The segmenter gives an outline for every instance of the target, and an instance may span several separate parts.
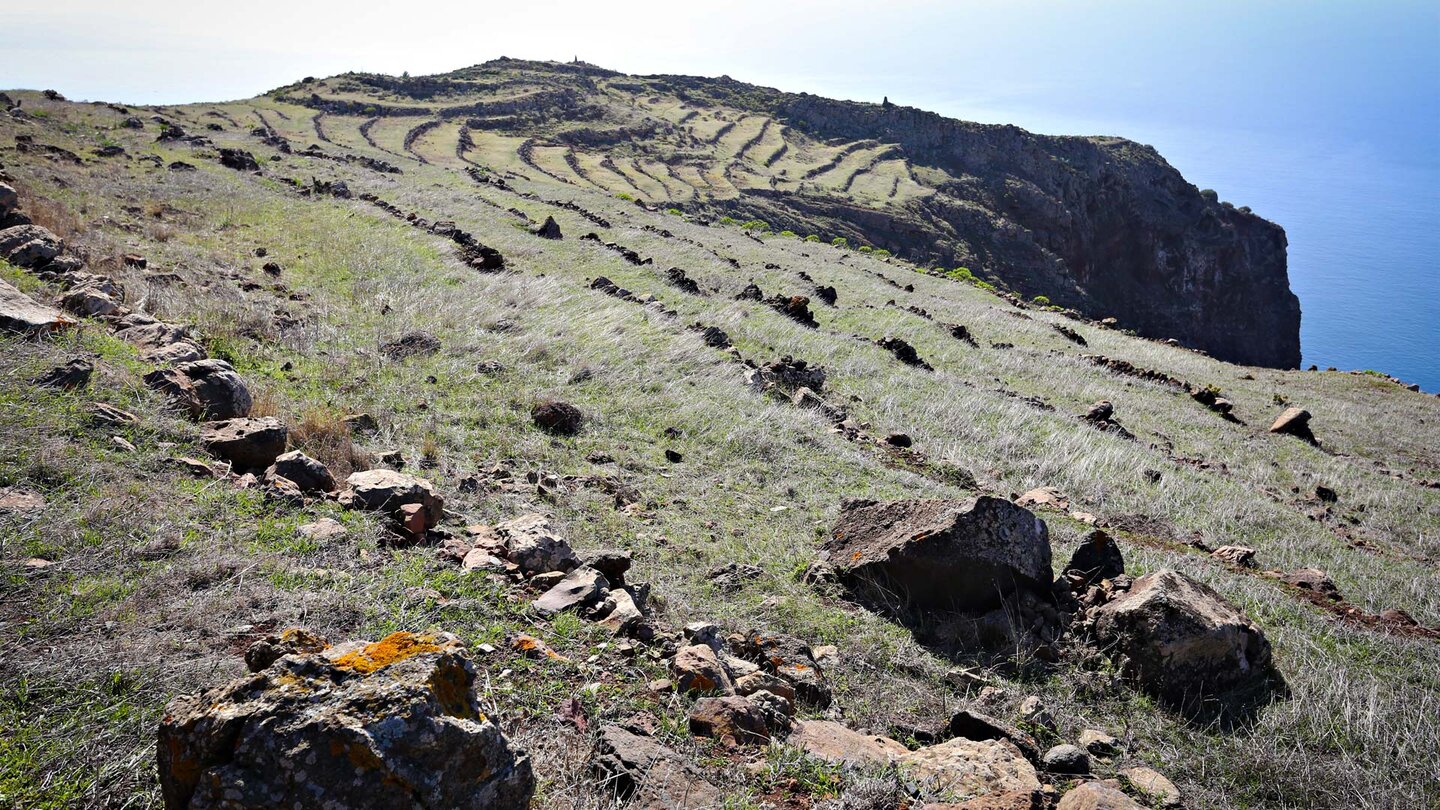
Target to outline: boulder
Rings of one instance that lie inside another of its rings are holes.
[[[1144,806],[1136,802],[1121,791],[1100,782],[1086,782],[1075,787],[1062,796],[1055,810],[1144,810]]]
[[[856,768],[886,767],[911,753],[902,743],[883,736],[862,734],[836,722],[820,720],[805,720],[796,723],[786,743],[804,751],[807,755],[833,764]]]
[[[619,586],[624,584],[624,574],[630,569],[632,562],[632,556],[630,552],[622,549],[604,549],[591,555],[585,562],[587,566],[603,573],[613,586]]]
[[[553,400],[545,400],[534,404],[531,413],[534,424],[542,430],[556,435],[574,435],[580,431],[584,422],[584,415],[577,407],[565,402]]]
[[[53,368],[32,380],[32,384],[41,387],[59,388],[65,390],[76,390],[87,385],[94,370],[94,366],[89,361],[79,358],[68,360],[64,365]]]
[[[1239,566],[1248,567],[1254,567],[1255,563],[1256,549],[1235,545],[1225,545],[1210,552],[1213,558]]]
[[[1062,744],[1053,747],[1046,751],[1042,759],[1045,770],[1052,773],[1065,774],[1085,774],[1090,772],[1090,763],[1089,758],[1085,751],[1074,745]]]
[[[421,478],[387,469],[377,469],[353,473],[346,480],[347,488],[339,497],[340,504],[348,508],[383,512],[398,520],[403,516],[402,507],[410,504],[419,505],[427,528],[437,525],[443,516],[443,499],[436,494],[431,483]]]
[[[205,350],[189,340],[182,340],[160,347],[143,351],[140,358],[145,362],[159,365],[174,365],[201,361],[207,358]]]
[[[1148,799],[1150,803],[1161,808],[1177,808],[1183,805],[1183,796],[1173,782],[1158,772],[1148,767],[1138,766],[1120,770],[1117,775],[1122,785]]]
[[[1136,579],[1129,591],[1093,611],[1096,638],[1113,656],[1125,656],[1125,673],[1143,689],[1175,705],[1188,706],[1199,699],[1266,682],[1272,673],[1270,645],[1261,629],[1209,587],[1173,570],[1162,570]]]
[[[9,185],[4,183],[0,183],[0,219],[9,214],[17,208],[19,204],[19,196],[15,189]]]
[[[770,734],[764,710],[744,697],[732,695],[728,696],[700,698],[693,706],[688,718],[689,731],[696,736],[714,738],[729,746],[743,746],[764,744],[770,740]]]
[[[307,636],[286,648],[283,634],[277,641],[280,655],[259,671],[203,693],[176,698],[167,707],[159,728],[158,762],[161,790],[166,808],[362,807],[521,810],[528,808],[536,785],[527,755],[512,748],[498,727],[481,712],[474,690],[476,670],[462,645],[451,635],[401,633],[371,644],[356,643],[315,650],[317,639]]]
[[[81,286],[71,289],[61,300],[61,306],[67,311],[85,317],[102,317],[117,313],[120,309],[120,305],[110,294],[88,286]]]
[[[1288,407],[1278,416],[1269,428],[1269,432],[1294,436],[1313,444],[1317,443],[1309,425],[1311,414],[1306,410],[1296,407]]]
[[[898,766],[905,779],[930,795],[950,801],[959,801],[980,795],[1015,792],[1032,794],[1038,792],[1041,786],[1035,768],[1009,740],[989,740],[979,741],[957,738],[943,743],[906,753],[898,759]]]
[[[402,360],[412,356],[433,354],[439,351],[442,347],[441,341],[431,333],[423,331],[413,331],[393,340],[384,343],[381,347],[382,352],[393,360]]]
[[[887,434],[884,440],[889,445],[900,448],[908,448],[912,447],[913,443],[912,437],[905,433],[901,432],[892,432]]]
[[[173,368],[156,370],[144,377],[146,384],[169,397],[174,404],[190,412],[192,417],[222,420],[248,416],[252,403],[251,393],[228,362],[216,358],[194,362],[182,363]]]
[[[219,152],[221,165],[238,171],[257,172],[261,169],[258,163],[252,154],[244,150],[233,148],[220,148]]]
[[[1332,601],[1340,601],[1343,597],[1334,582],[1324,571],[1314,568],[1303,568],[1290,572],[1281,573],[1271,572],[1266,572],[1267,576],[1271,576],[1297,588],[1323,597]]]
[[[743,644],[746,657],[759,664],[763,670],[779,677],[793,686],[796,695],[800,701],[822,708],[829,706],[832,696],[830,688],[809,646],[797,638],[781,634],[753,632],[745,637]]]
[[[547,216],[543,224],[536,228],[533,232],[536,236],[547,239],[556,240],[562,239],[562,234],[559,226],[552,216]]]
[[[842,580],[882,601],[896,596],[918,609],[986,609],[999,603],[1001,597],[1022,588],[1048,590],[1052,579],[1049,537],[1045,523],[1029,511],[1000,498],[984,496],[963,501],[948,500],[846,501],[825,548]]]
[[[72,327],[77,323],[74,319],[51,307],[40,304],[4,280],[0,280],[0,331],[20,333],[26,335],[43,335],[55,331]]]
[[[1078,740],[1080,746],[1091,755],[1098,757],[1109,758],[1116,756],[1122,751],[1122,745],[1119,739],[1105,731],[1094,729],[1083,729],[1080,734]]]
[[[201,442],[209,452],[219,458],[229,461],[234,469],[266,469],[284,452],[288,437],[288,429],[274,417],[257,418],[238,418],[205,423],[201,429]]]
[[[710,810],[724,805],[724,795],[703,776],[701,769],[682,756],[649,737],[640,735],[614,724],[604,724],[599,732],[593,766],[606,791],[625,801],[631,810]]]
[[[532,607],[543,616],[549,617],[568,610],[578,610],[593,606],[605,599],[609,592],[609,583],[604,574],[592,568],[580,567],[572,571],[532,603]]]
[[[732,694],[734,689],[728,673],[715,652],[710,646],[703,644],[694,644],[680,649],[670,661],[670,671],[677,691],[684,693],[689,692]]]
[[[1076,550],[1064,570],[1067,574],[1073,572],[1079,574],[1085,584],[1090,584],[1106,579],[1112,579],[1124,573],[1124,563],[1123,556],[1117,544],[1105,531],[1095,530],[1090,532],[1082,543]]]
[[[542,514],[529,514],[495,525],[495,532],[503,542],[507,557],[528,577],[554,571],[568,572],[580,564],[578,557],[566,541],[560,538],[548,519]]]
[[[1031,735],[1018,728],[993,717],[972,709],[963,709],[956,712],[951,718],[946,728],[946,738],[962,738],[976,741],[1004,739],[1016,746],[1027,759],[1033,762],[1040,762],[1040,750],[1037,742]]]
[[[10,227],[0,231],[0,257],[17,267],[34,270],[42,268],[58,257],[64,248],[63,241],[51,231],[39,225],[26,224]]]
[[[645,613],[631,589],[617,588],[610,592],[606,604],[609,608],[595,622],[615,634],[632,634],[641,626],[645,619]]]
[[[322,463],[297,450],[279,455],[266,471],[265,476],[268,481],[273,477],[283,477],[295,483],[302,492],[309,493],[333,492],[336,488],[336,481],[327,467]]]

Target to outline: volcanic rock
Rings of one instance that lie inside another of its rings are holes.
[[[288,437],[287,428],[272,416],[257,419],[237,418],[206,423],[201,430],[201,442],[209,452],[218,457],[230,461],[235,469],[263,469],[274,463],[279,455],[284,452]]]

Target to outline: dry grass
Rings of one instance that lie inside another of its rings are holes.
[[[580,550],[624,546],[635,555],[634,579],[654,586],[666,621],[713,620],[733,629],[765,626],[842,648],[832,679],[849,723],[881,730],[899,718],[932,719],[975,699],[942,681],[949,665],[892,623],[798,582],[843,497],[958,496],[961,490],[884,464],[874,452],[831,433],[820,418],[757,396],[740,385],[741,369],[685,328],[696,321],[725,328],[745,356],[762,362],[789,353],[827,367],[829,395],[878,433],[904,429],[928,455],[967,467],[998,493],[1052,484],[1098,515],[1142,514],[1186,537],[1256,546],[1266,567],[1322,566],[1364,610],[1401,607],[1428,624],[1440,623],[1440,573],[1411,555],[1432,555],[1440,528],[1440,495],[1369,464],[1372,458],[1414,477],[1440,477],[1440,418],[1433,399],[1385,390],[1350,376],[1244,370],[1079,323],[1093,350],[1224,390],[1247,425],[1227,424],[1166,387],[1119,378],[1082,361],[1041,312],[1022,319],[988,293],[852,253],[772,236],[761,245],[725,227],[704,228],[554,182],[514,183],[547,199],[570,199],[611,219],[610,238],[655,259],[639,269],[575,236],[597,227],[570,212],[475,184],[443,167],[410,165],[400,178],[290,156],[266,173],[344,180],[431,219],[452,219],[507,255],[515,272],[482,276],[451,261],[449,246],[357,203],[303,199],[179,151],[137,142],[126,147],[200,164],[193,176],[138,170],[123,179],[75,170],[62,198],[116,224],[76,237],[105,256],[134,240],[156,269],[179,273],[185,284],[132,284],[131,296],[157,315],[192,323],[213,354],[230,357],[255,392],[257,413],[287,420],[293,444],[344,477],[382,449],[424,459],[449,508],[478,523],[538,510],[551,515]],[[517,629],[539,634],[573,659],[567,666],[502,659],[482,663],[486,707],[537,760],[544,808],[602,807],[584,763],[591,740],[552,719],[555,704],[598,682],[591,720],[655,711],[667,742],[712,766],[741,808],[754,806],[768,779],[844,787],[783,753],[770,753],[763,777],[712,756],[683,733],[683,701],[659,705],[640,688],[661,666],[599,650],[600,638],[562,622],[538,623],[519,611],[526,597],[439,565],[428,549],[382,549],[376,525],[343,514],[352,536],[320,548],[298,538],[293,527],[332,511],[322,503],[296,509],[169,473],[163,456],[192,449],[193,428],[164,415],[135,378],[146,369],[97,330],[78,345],[5,342],[0,361],[0,482],[42,489],[53,504],[42,522],[0,521],[5,564],[43,553],[62,562],[56,575],[10,578],[0,602],[0,720],[21,744],[0,748],[0,775],[45,786],[20,805],[155,804],[148,736],[167,696],[213,684],[238,671],[236,625],[303,621],[339,639],[438,625],[490,643]],[[1066,741],[1092,726],[1125,736],[1132,762],[1150,763],[1180,783],[1193,807],[1426,807],[1438,798],[1426,764],[1440,758],[1436,646],[1341,624],[1269,582],[1179,549],[1125,546],[1132,572],[1175,567],[1215,587],[1265,626],[1294,696],[1263,710],[1253,726],[1229,731],[1189,725],[1086,665],[990,674],[1007,694],[987,711],[1007,717],[1028,693],[1050,702]],[[501,462],[515,471],[614,477],[639,491],[651,517],[617,512],[610,496],[576,482],[552,496],[459,492],[456,481]],[[798,271],[839,289],[840,308],[817,307],[818,331],[731,297],[752,277],[767,293],[808,293]],[[74,418],[84,395],[108,399],[144,415],[139,456],[120,456]],[[41,394],[13,382],[73,351],[98,357],[106,381],[90,395]],[[1263,433],[1278,393],[1311,409],[1328,453]],[[530,428],[529,403],[557,396],[584,409],[588,426],[577,438],[557,439]],[[161,242],[122,207],[127,196],[197,213]],[[1138,442],[1097,432],[1074,418],[1096,399],[1111,399]],[[377,347],[414,328],[440,337],[440,353],[391,361]],[[236,285],[254,276],[259,245],[287,267],[281,281],[308,298]],[[678,310],[675,319],[586,288],[598,274]],[[764,575],[731,594],[716,591],[708,570],[731,560],[760,566]],[[558,219],[567,239],[542,243],[514,226],[507,206]],[[913,370],[857,336],[903,336],[937,371]],[[1310,520],[1303,495],[1322,481],[1343,493],[1331,520]],[[901,307],[912,303],[973,330],[982,348],[971,348]],[[1057,562],[1066,560],[1085,527],[1048,512]],[[719,294],[688,297],[654,270],[674,265]],[[352,437],[340,418],[361,411],[378,417],[380,434]],[[1358,551],[1336,538],[1337,525],[1386,542],[1380,552]],[[339,128],[361,119],[326,119],[336,141],[388,160]],[[61,200],[45,173],[10,165],[32,187]],[[113,125],[105,108],[61,107],[67,114]],[[115,671],[142,687],[107,691],[103,677]],[[851,779],[853,802],[884,786]],[[295,111],[287,125],[304,139],[309,117]],[[240,132],[217,136],[267,156]],[[1049,402],[1044,412],[996,389]],[[682,238],[664,239],[640,227],[653,222]],[[594,451],[615,456],[616,464],[589,464]],[[277,328],[277,309],[300,325]],[[874,274],[917,288],[905,294]]]

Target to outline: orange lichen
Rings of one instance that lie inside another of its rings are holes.
[[[443,647],[435,636],[401,631],[392,634],[359,650],[345,654],[335,661],[335,666],[365,674],[373,672],[387,666],[421,654],[440,651]]]

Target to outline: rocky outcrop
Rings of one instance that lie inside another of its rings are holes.
[[[71,327],[77,324],[75,320],[55,309],[38,303],[15,287],[0,279],[0,331],[21,333],[27,335],[41,335]]]
[[[529,807],[535,784],[528,756],[513,749],[496,725],[481,712],[474,690],[476,670],[460,642],[448,635],[398,632],[370,645],[360,642],[330,647],[312,634],[291,634],[257,642],[264,647],[246,659],[259,672],[203,693],[179,697],[169,704],[159,727],[158,769],[167,810],[214,808],[321,807],[452,808],[519,810]]]
[[[914,500],[884,502],[852,501],[845,503],[825,548],[841,578],[866,592],[898,595],[910,606],[938,610],[987,608],[1018,589],[1048,589],[1052,580],[1051,552],[1046,525],[1034,514],[1010,502],[988,495],[966,501]]]
[[[1232,362],[1287,368],[1299,367],[1299,302],[1288,286],[1285,233],[1279,226],[1195,188],[1149,146],[1113,137],[1061,137],[1036,135],[1015,127],[965,123],[913,108],[835,101],[804,94],[783,94],[774,103],[789,125],[821,137],[898,144],[909,161],[941,169],[958,180],[942,184],[937,194],[909,206],[909,217],[853,217],[847,209],[833,214],[855,226],[871,244],[916,249],[901,242],[921,236],[921,254],[911,258],[981,267],[1027,297],[1043,293],[1057,304],[1101,317],[1113,315],[1145,336],[1172,338]]]

